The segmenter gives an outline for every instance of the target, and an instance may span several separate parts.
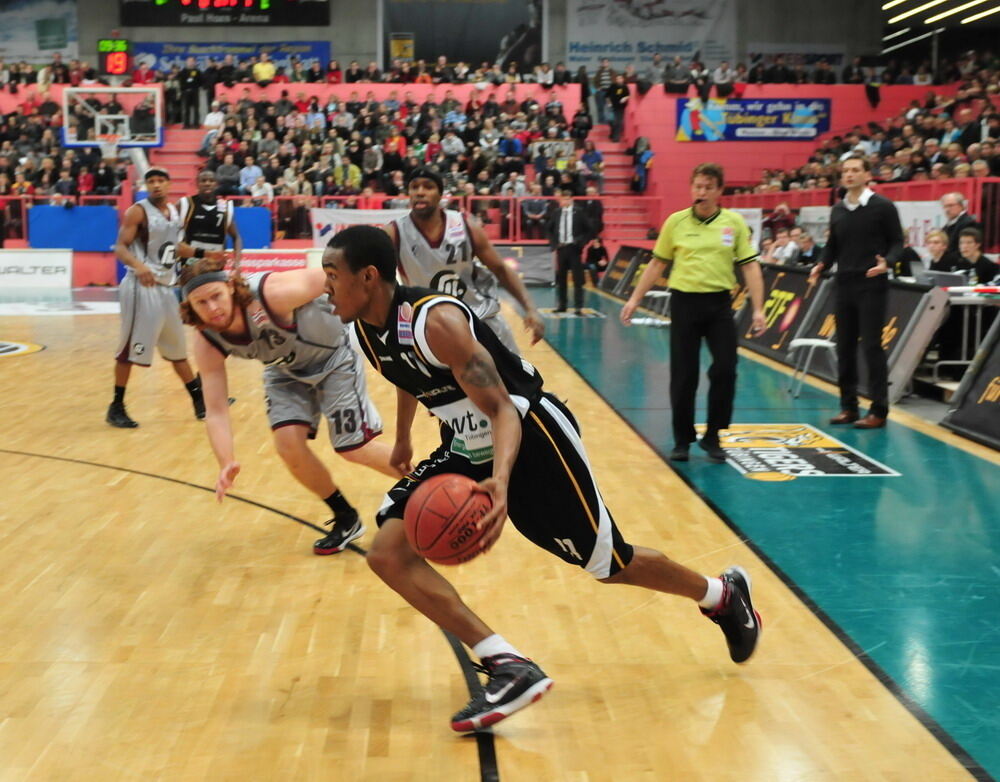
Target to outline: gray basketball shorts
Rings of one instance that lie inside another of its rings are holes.
[[[309,427],[309,439],[315,439],[321,416],[327,419],[331,443],[338,453],[361,447],[382,432],[382,422],[378,412],[368,395],[363,358],[346,343],[331,357],[325,374],[321,374],[314,380],[302,380],[277,367],[265,367],[264,384],[268,418],[272,431],[285,426],[300,424]]]
[[[178,300],[172,287],[162,285],[144,286],[139,283],[135,275],[129,271],[123,279],[119,288],[119,300],[121,315],[121,330],[116,356],[116,360],[148,367],[152,362],[153,346],[157,347],[164,358],[170,361],[181,361],[186,359],[186,345],[184,328],[180,316]]]

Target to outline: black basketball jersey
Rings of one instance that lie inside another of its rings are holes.
[[[481,322],[461,300],[430,289],[397,286],[387,322],[381,329],[359,320],[353,323],[362,351],[378,372],[398,387],[411,394],[454,432],[451,450],[477,464],[493,460],[492,428],[489,419],[466,395],[448,367],[435,356],[427,344],[425,332],[427,314],[433,307],[445,304],[457,306],[468,319],[473,334],[492,356],[501,379],[522,419],[542,394],[542,377],[532,365],[506,348],[492,330]]]
[[[183,241],[195,247],[210,250],[224,250],[228,228],[233,218],[233,202],[220,199],[207,204],[195,197],[185,197],[179,202],[178,207],[183,225]]]

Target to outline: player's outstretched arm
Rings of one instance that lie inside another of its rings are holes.
[[[135,204],[126,210],[118,235],[114,250],[117,259],[133,270],[140,284],[147,287],[155,284],[155,279],[149,267],[135,256],[129,248],[136,238],[139,230],[145,220],[145,213],[141,205]]]
[[[233,267],[235,271],[239,272],[242,259],[243,245],[243,241],[236,224],[235,219],[231,219],[227,231],[228,235],[232,238],[233,244]]]
[[[235,450],[230,417],[228,397],[228,383],[225,365],[225,358],[202,334],[196,333],[194,343],[194,355],[200,373],[206,410],[205,426],[211,446],[221,469],[215,487],[217,501],[221,501],[232,485],[241,468],[235,457]]]
[[[536,344],[544,335],[544,323],[520,277],[502,260],[486,235],[481,225],[470,222],[469,229],[475,254],[495,275],[502,287],[515,297],[522,308],[525,327],[531,332],[531,345]]]
[[[326,274],[322,268],[314,268],[270,273],[263,282],[263,294],[271,311],[286,322],[291,320],[294,310],[324,294],[326,282]]]
[[[501,378],[491,355],[473,336],[467,316],[458,306],[439,304],[428,313],[425,332],[428,347],[440,361],[447,365],[469,399],[490,419],[493,435],[493,473],[491,478],[481,483],[480,487],[491,495],[494,506],[479,524],[490,529],[482,539],[483,550],[489,548],[497,538],[507,514],[507,489],[512,468],[519,449],[521,437],[521,420]]]

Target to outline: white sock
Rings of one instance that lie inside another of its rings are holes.
[[[717,607],[721,601],[723,596],[723,584],[720,578],[710,578],[706,577],[707,585],[707,590],[705,596],[697,602],[700,607],[708,609],[713,609]]]
[[[511,654],[520,657],[525,657],[521,653],[510,644],[499,634],[494,634],[484,639],[475,645],[472,650],[475,655],[481,659],[503,653]]]

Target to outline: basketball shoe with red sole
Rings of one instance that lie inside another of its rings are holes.
[[[472,698],[467,706],[452,717],[451,726],[455,732],[468,732],[481,730],[495,724],[537,701],[552,687],[553,682],[535,662],[515,655],[504,653],[483,658],[481,664],[475,664],[476,669],[489,677],[484,689]]]

